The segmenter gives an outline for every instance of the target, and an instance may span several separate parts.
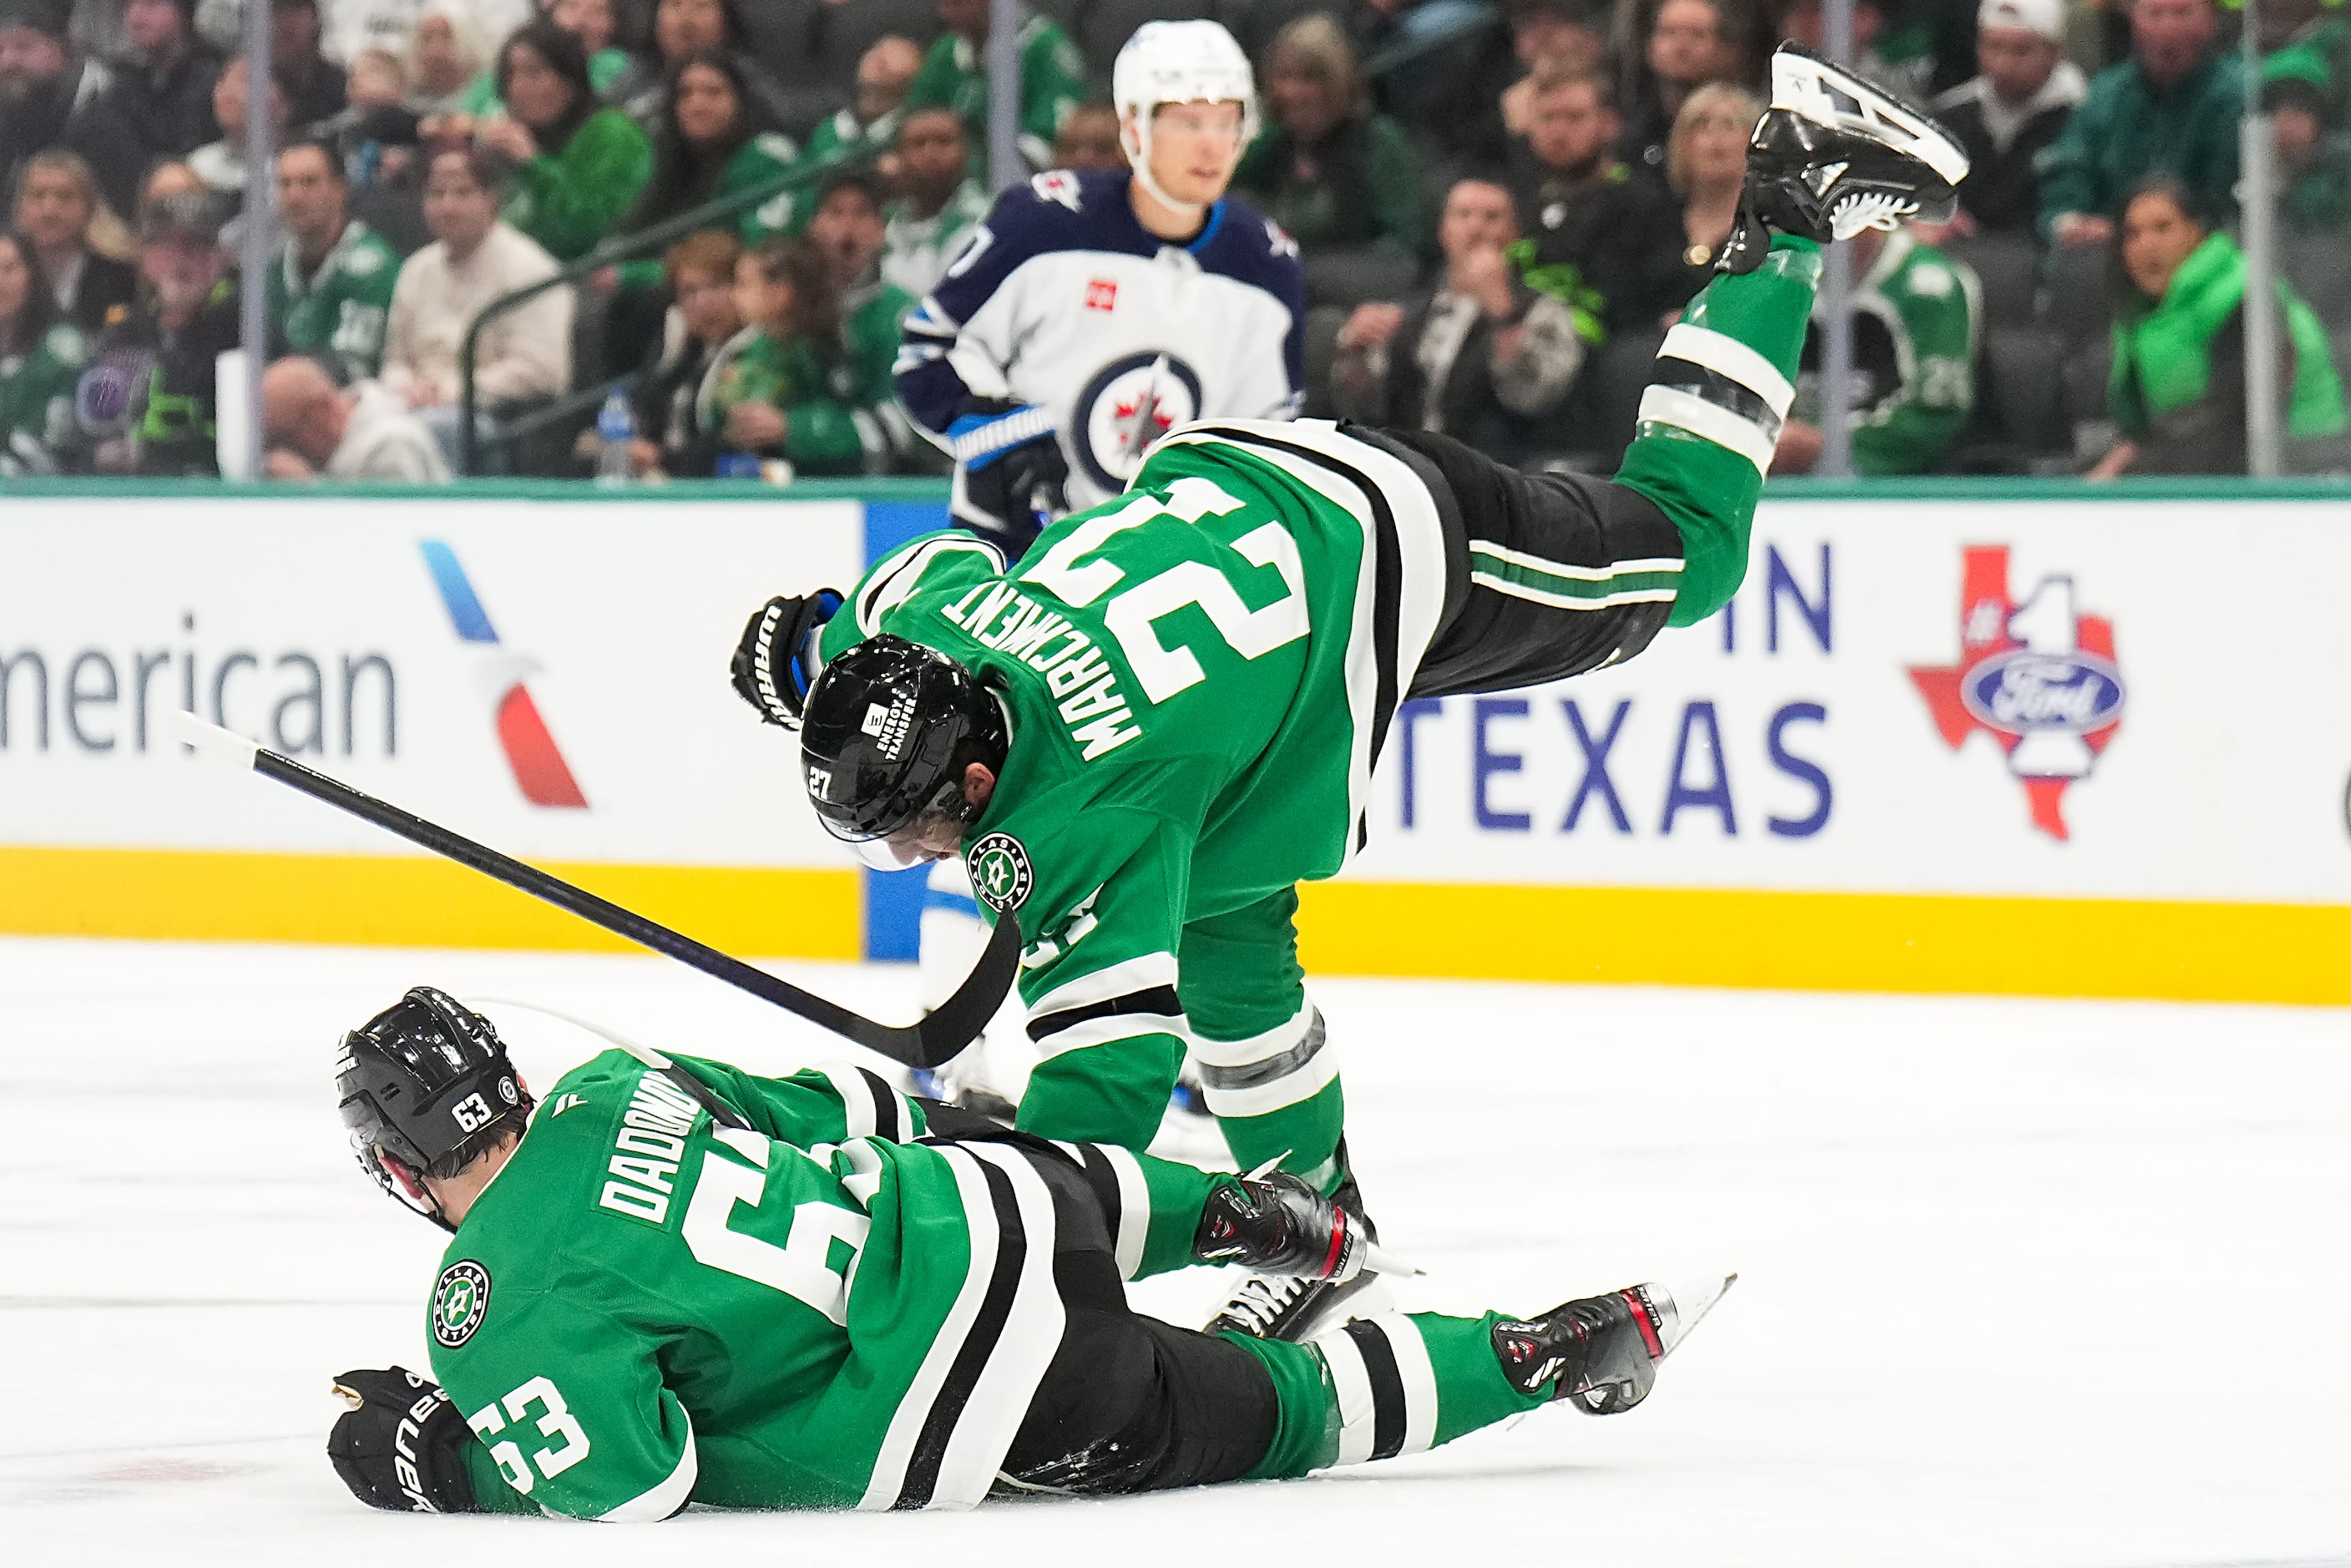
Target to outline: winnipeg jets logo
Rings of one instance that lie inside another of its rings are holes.
[[[1104,366],[1091,378],[1076,401],[1072,444],[1088,476],[1105,491],[1122,491],[1153,446],[1171,429],[1199,417],[1203,402],[1199,373],[1174,353],[1159,350],[1129,354]]]

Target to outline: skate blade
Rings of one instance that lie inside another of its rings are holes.
[[[1739,1278],[1735,1272],[1721,1277],[1708,1276],[1671,1285],[1653,1282],[1644,1287],[1660,1311],[1659,1338],[1665,1355],[1669,1355],[1708,1313]]]
[[[1367,1243],[1365,1247],[1364,1272],[1397,1277],[1416,1277],[1424,1275],[1426,1270],[1409,1263],[1386,1251],[1376,1243]]]

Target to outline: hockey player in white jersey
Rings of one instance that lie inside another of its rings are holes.
[[[953,506],[957,521],[1020,552],[1043,519],[1116,496],[1162,433],[1199,417],[1292,417],[1302,388],[1302,276],[1295,243],[1279,226],[1225,193],[1235,168],[1259,127],[1251,68],[1238,43],[1214,21],[1148,22],[1125,43],[1113,67],[1113,94],[1133,172],[1048,172],[1006,192],[938,286],[907,319],[895,377],[900,398],[915,421],[957,459]]]
[[[952,504],[956,520],[1019,554],[1044,521],[1119,494],[1160,434],[1199,417],[1293,417],[1302,388],[1302,275],[1296,245],[1276,224],[1225,194],[1237,164],[1259,130],[1251,66],[1234,38],[1215,21],[1147,22],[1125,43],[1113,67],[1113,95],[1132,172],[1046,172],[1004,193],[947,274],[907,319],[895,377],[901,400],[913,419],[956,458]],[[954,989],[986,936],[961,862],[951,858],[931,872],[920,937],[923,988],[932,1000]],[[923,1080],[921,1091],[993,1109],[1017,1094],[1030,1047],[1016,1028],[991,1034],[947,1076]],[[1178,1103],[1200,1109],[1187,1075]]]

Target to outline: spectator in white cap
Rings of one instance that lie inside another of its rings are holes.
[[[2062,0],[1983,0],[1979,11],[1978,52],[1979,74],[1935,99],[1936,115],[1965,149],[1972,162],[1949,233],[2030,233],[2037,221],[2039,202],[2036,159],[2061,133],[2087,90],[2085,76],[2063,53],[2065,21]]]

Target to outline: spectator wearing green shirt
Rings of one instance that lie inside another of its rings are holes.
[[[986,57],[990,30],[990,0],[938,0],[938,16],[947,30],[931,48],[905,99],[907,110],[935,105],[951,108],[962,118],[976,151],[975,172],[984,172],[988,121],[988,80]],[[1062,118],[1084,98],[1084,63],[1074,45],[1053,21],[1022,9],[1019,34],[1022,94],[1019,121],[1020,154],[1030,171],[1050,167],[1052,142]]]
[[[799,160],[799,150],[789,138],[765,126],[757,113],[737,56],[716,49],[697,52],[678,62],[668,74],[661,120],[653,142],[653,174],[622,227],[623,232],[637,233],[710,203],[771,183],[785,176]],[[761,207],[747,209],[726,221],[748,245],[773,235]],[[663,262],[650,259],[625,264],[621,270],[624,288],[656,287],[662,279]]]
[[[1419,167],[1403,127],[1372,110],[1353,52],[1335,21],[1317,14],[1291,23],[1279,33],[1267,57],[1264,77],[1268,125],[1237,167],[1233,188],[1300,243],[1308,304],[1345,306],[1400,295],[1411,284],[1426,235]]]
[[[611,233],[644,188],[652,170],[652,144],[633,121],[619,110],[600,107],[580,44],[573,36],[542,16],[518,28],[499,50],[496,71],[499,91],[510,112],[476,126],[475,140],[516,164],[515,188],[503,214],[509,224],[562,262],[578,258]]]
[[[2119,437],[2086,476],[2104,480],[2124,474],[2245,474],[2249,469],[2246,423],[2248,372],[2244,352],[2243,306],[2248,281],[2244,256],[2227,234],[2213,229],[2193,192],[2174,177],[2161,174],[2144,182],[2124,208],[2119,251],[2123,278],[2115,324],[2107,401]],[[2347,426],[2343,392],[2324,326],[2282,277],[2275,284],[2285,331],[2284,422],[2288,437],[2302,440],[2341,434]]]
[[[386,322],[401,266],[399,252],[350,213],[348,177],[341,162],[324,142],[305,140],[282,150],[277,162],[277,201],[286,240],[282,256],[266,277],[270,333],[282,351],[319,359],[344,383],[374,378],[383,352]]]
[[[1973,370],[1982,318],[1980,285],[1970,267],[1904,230],[1865,230],[1850,241],[1856,275],[1852,308],[1855,367],[1852,406],[1846,415],[1855,470],[1865,476],[1917,475],[1931,471],[1963,434],[1972,414],[1974,395]],[[1816,464],[1823,443],[1821,425],[1832,414],[1823,407],[1819,372],[1819,333],[1808,335],[1794,402],[1781,434],[1771,473],[1805,473]]]
[[[886,458],[886,443],[855,402],[856,371],[843,347],[839,298],[824,258],[807,240],[771,240],[740,260],[736,277],[738,309],[748,325],[723,349],[703,427],[719,432],[727,455],[789,459],[797,473],[824,476],[857,475]]]
[[[19,234],[0,230],[0,478],[54,473],[57,455],[72,431],[75,390],[89,352],[83,334],[60,316],[33,243]]]
[[[541,17],[577,40],[586,59],[589,79],[597,97],[626,95],[637,67],[636,59],[625,50],[613,47],[616,26],[611,0],[548,0],[540,8]],[[498,73],[495,70],[474,82],[458,106],[460,111],[478,120],[508,113]]]
[[[968,173],[970,141],[960,118],[942,106],[910,109],[901,121],[896,148],[900,197],[886,208],[884,249],[881,267],[883,277],[918,301],[931,291],[963,248],[972,229],[986,218],[992,204],[978,182]]]
[[[2140,0],[2131,8],[2132,57],[2098,74],[2066,129],[2043,155],[2040,192],[2041,227],[2046,237],[2064,246],[2112,241],[2123,199],[2141,181],[2157,172],[2175,175],[2189,189],[2201,207],[2223,217],[2234,214],[2244,92],[2240,55],[2216,47],[2217,20],[2211,0]]]
[[[897,399],[893,373],[904,319],[917,302],[912,295],[883,279],[879,264],[886,243],[882,189],[874,174],[861,171],[842,171],[826,179],[807,236],[824,260],[838,298],[845,359],[841,367],[854,378],[842,384],[857,406],[872,417],[884,444],[869,471],[905,470],[936,449],[918,438]]]

